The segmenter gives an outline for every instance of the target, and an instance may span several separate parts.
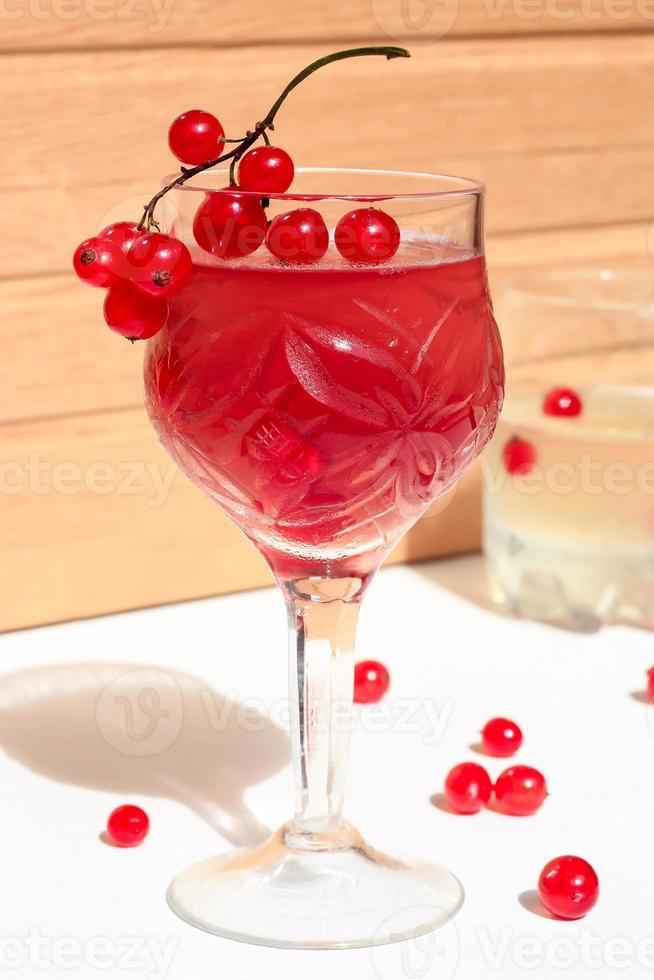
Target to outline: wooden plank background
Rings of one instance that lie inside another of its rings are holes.
[[[263,584],[269,577],[261,560],[230,523],[183,478],[172,471],[141,410],[141,349],[129,349],[102,326],[100,292],[78,286],[68,268],[75,243],[110,220],[137,215],[164,173],[174,169],[164,141],[170,119],[189,106],[209,107],[237,135],[257,120],[295,70],[329,50],[361,43],[407,43],[413,58],[388,64],[370,59],[327,68],[294,92],[279,118],[278,138],[303,165],[356,165],[466,173],[487,181],[488,258],[495,291],[516,272],[564,264],[652,266],[650,218],[654,215],[654,0],[442,0],[321,0],[296,5],[273,0],[40,0],[14,0],[0,17],[0,117],[6,141],[0,160],[0,205],[3,223],[0,277],[0,526],[3,560],[0,569],[0,630]],[[479,539],[479,480],[474,472],[448,501],[440,502],[401,545],[395,557],[414,557],[475,547]]]
[[[654,170],[654,145],[647,139],[654,109],[645,94],[654,90],[654,45],[650,34],[634,36],[564,37],[445,42],[417,46],[410,60],[386,64],[365,59],[327,68],[298,88],[283,110],[275,133],[301,165],[375,166],[472,174],[483,177],[488,185],[488,228],[496,233],[638,220],[654,212],[654,188],[646,176]],[[25,117],[33,123],[0,159],[0,211],[10,227],[20,229],[3,263],[4,276],[68,270],[71,244],[106,223],[107,214],[140,215],[140,203],[153,195],[162,176],[173,169],[166,143],[167,122],[189,105],[216,107],[229,133],[238,133],[260,117],[295,70],[325,52],[325,45],[263,46],[254,48],[194,49],[53,53],[11,56],[0,81],[5,133],[22,132]]]
[[[612,33],[651,29],[654,19],[654,4],[649,0],[563,0],[539,3],[532,0],[442,0],[436,3],[419,0],[373,0],[363,3],[352,0],[316,0],[283,4],[258,0],[163,0],[157,4],[144,0],[105,0],[101,3],[68,1],[42,5],[43,13],[38,17],[29,17],[29,0],[14,3],[0,45],[4,51],[190,45],[252,46],[264,43],[314,42],[383,43],[389,40],[429,44],[436,39],[481,36],[607,32]]]

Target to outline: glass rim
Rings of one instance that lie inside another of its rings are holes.
[[[428,182],[451,182],[459,186],[445,189],[416,191],[362,194],[358,193],[303,193],[296,191],[263,194],[259,191],[246,191],[238,189],[239,195],[283,201],[312,201],[335,200],[367,202],[371,203],[387,200],[419,200],[464,198],[476,195],[483,196],[486,185],[480,180],[451,174],[365,168],[309,167],[297,167],[295,175],[329,175],[341,177],[348,175],[355,177],[365,176],[394,179],[403,178]],[[229,167],[221,168],[210,168],[189,179],[186,183],[173,188],[173,192],[185,193],[222,194],[235,193],[235,189],[227,187],[217,188],[193,182],[203,178],[205,174],[222,175],[229,181]],[[165,184],[171,183],[180,173],[172,173],[163,178]]]
[[[622,267],[551,269],[516,275],[506,282],[502,290],[504,300],[510,303],[513,296],[524,302],[567,309],[586,310],[624,310],[632,313],[654,315],[654,276],[646,268]],[[581,296],[568,293],[565,288],[576,284],[635,283],[642,282],[651,288],[651,299],[635,303],[633,299],[615,297],[608,299],[600,293]],[[550,292],[545,288],[548,284],[556,289]]]

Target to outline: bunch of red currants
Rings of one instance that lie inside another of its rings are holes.
[[[308,266],[323,258],[329,246],[329,231],[321,214],[313,208],[299,207],[268,220],[269,195],[286,193],[295,175],[294,163],[286,150],[265,143],[233,157],[239,168],[232,167],[232,182],[220,192],[206,195],[193,220],[193,238],[203,250],[224,260],[246,257],[264,244],[273,256],[290,265]],[[146,229],[143,225],[124,221],[113,224],[80,244],[74,255],[74,269],[84,282],[108,290],[104,306],[105,320],[113,330],[132,341],[150,338],[164,326],[168,315],[168,299],[180,292],[189,279],[193,268],[190,252],[183,242],[171,236]],[[400,245],[400,230],[393,217],[375,207],[364,207],[349,212],[340,219],[334,231],[334,244],[342,257],[357,264],[376,264],[392,258]],[[181,180],[214,164],[226,146],[223,127],[217,118],[204,110],[190,110],[177,117],[169,128],[168,143],[173,154],[192,170],[183,169]]]
[[[113,330],[132,341],[149,338],[158,332],[166,322],[168,314],[168,299],[180,291],[190,278],[192,263],[189,251],[182,242],[170,236],[156,232],[146,232],[133,223],[124,221],[113,224],[101,231],[98,236],[85,240],[76,249],[73,261],[76,274],[86,283],[108,290],[104,305],[105,320]]]

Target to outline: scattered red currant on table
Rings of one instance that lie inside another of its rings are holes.
[[[652,703],[654,703],[654,666],[647,671],[647,692],[648,700]]]
[[[512,756],[521,746],[523,739],[521,730],[516,723],[506,718],[498,717],[487,722],[481,732],[483,749],[490,755],[504,757]]]
[[[492,790],[492,783],[490,777],[485,769],[476,763],[461,763],[453,768],[448,774],[445,781],[444,794],[449,804],[458,812],[464,814],[470,814],[477,813],[486,806],[490,798]]]
[[[311,208],[299,208],[295,210],[279,215],[271,221],[266,234],[266,246],[272,255],[290,264],[311,264],[320,260],[327,251],[329,243],[329,231],[320,213]]]
[[[127,253],[130,277],[133,283],[152,296],[169,297],[178,293],[188,282],[192,269],[192,261],[189,251],[181,241],[161,233],[147,233],[137,239]]]
[[[168,304],[165,298],[156,298],[145,293],[135,286],[127,282],[120,282],[110,288],[104,301],[104,314],[106,322],[115,332],[132,341],[147,339],[155,335],[164,325],[168,316]]]
[[[354,671],[354,703],[374,703],[379,701],[388,691],[390,684],[390,675],[385,666],[379,662],[372,660],[367,660],[356,663]]]
[[[93,237],[86,240],[77,247],[73,257],[73,263],[75,271],[80,279],[90,285],[102,288],[107,288],[117,282],[124,273],[124,257],[119,247],[110,241],[97,237]]]
[[[169,129],[168,138],[169,147],[174,156],[183,163],[189,165],[200,165],[219,156],[224,148],[224,130],[218,119],[210,113],[203,110],[190,110],[181,114],[174,120]]]
[[[544,906],[556,917],[571,920],[583,917],[594,907],[599,896],[599,882],[596,872],[588,862],[578,856],[566,855],[554,859],[547,863],[541,872],[538,883],[538,894]]]
[[[247,191],[255,191],[264,194],[284,193],[291,185],[294,175],[294,164],[289,154],[283,149],[272,146],[261,146],[251,150],[243,156],[239,164],[237,184],[240,189]]]
[[[580,397],[574,390],[566,388],[555,388],[548,392],[544,399],[543,406],[543,413],[550,416],[575,417],[582,412],[582,403]]]
[[[146,813],[138,806],[127,804],[117,808],[110,814],[107,824],[107,836],[114,845],[122,847],[131,847],[139,844],[146,838],[149,828],[149,819]]]
[[[255,251],[264,241],[268,224],[266,215],[259,199],[253,196],[232,192],[225,188],[224,192],[209,195],[197,211],[193,225],[193,231],[196,242],[204,250],[220,258],[236,258],[243,257]]]
[[[525,476],[530,472],[536,462],[537,456],[534,446],[528,441],[516,436],[509,440],[504,447],[503,452],[503,459],[506,470],[512,475]]]
[[[547,788],[545,778],[537,769],[527,766],[519,765],[508,768],[500,774],[494,785],[494,794],[500,809],[507,814],[517,816],[524,816],[533,814],[540,808],[547,795]]]
[[[353,210],[342,217],[335,228],[335,244],[342,256],[352,262],[364,264],[382,262],[392,258],[397,252],[400,242],[400,230],[394,219],[383,211],[372,207]]]

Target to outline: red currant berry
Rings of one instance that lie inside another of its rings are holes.
[[[544,415],[557,416],[574,417],[580,415],[582,408],[582,403],[580,397],[574,390],[565,388],[554,388],[548,392],[544,399],[543,406]]]
[[[554,915],[560,918],[571,920],[583,917],[595,906],[599,896],[599,882],[596,872],[588,862],[577,856],[568,855],[554,858],[546,864],[540,875],[538,883],[538,892],[543,905]]]
[[[546,781],[542,774],[534,768],[522,765],[518,765],[509,768],[502,772],[496,781],[494,788],[495,797],[500,807],[505,814],[520,816],[531,815],[539,809],[547,795]]]
[[[476,763],[463,763],[454,767],[448,774],[445,781],[444,790],[445,796],[449,804],[459,813],[470,814],[476,813],[485,807],[491,797],[492,785],[490,777],[485,769]]]
[[[144,229],[139,229],[136,223],[122,221],[110,225],[100,232],[98,237],[104,240],[110,240],[112,243],[120,248],[124,255],[127,253],[138,237],[144,234]]]
[[[341,255],[352,262],[361,263],[373,263],[382,262],[394,256],[400,245],[400,230],[395,220],[385,212],[371,207],[351,211],[341,218],[335,229],[335,244]]]
[[[122,847],[130,847],[140,844],[145,838],[149,829],[149,819],[145,811],[138,806],[126,804],[117,808],[110,814],[107,824],[107,835],[113,844]]]
[[[294,164],[289,154],[283,149],[272,146],[259,146],[246,153],[239,163],[237,181],[238,185],[242,190],[259,192],[265,194],[284,193],[290,186],[294,177]]]
[[[223,191],[208,196],[198,210],[193,223],[193,232],[198,245],[206,251],[221,258],[233,258],[245,256],[255,251],[264,240],[267,228],[267,220],[265,212],[258,198],[236,193],[227,193]]]
[[[295,210],[279,215],[271,221],[266,234],[266,245],[271,254],[286,262],[296,264],[311,264],[320,260],[326,253],[329,243],[329,231],[320,213],[311,208],[299,208]]]
[[[120,282],[110,288],[105,299],[104,308],[104,317],[111,329],[130,340],[148,339],[156,334],[165,324],[168,314],[168,304],[166,299],[150,296],[130,283]]]
[[[647,671],[647,695],[650,702],[654,703],[654,666]]]
[[[380,701],[389,689],[390,681],[390,674],[384,665],[374,660],[367,660],[356,663],[354,671],[354,703],[374,703]]]
[[[189,280],[192,269],[191,255],[185,245],[177,239],[161,233],[147,233],[137,239],[128,254],[130,277],[134,283],[146,292],[155,296],[169,297],[178,293]]]
[[[506,444],[503,451],[503,460],[507,471],[513,475],[524,476],[528,474],[536,462],[537,456],[534,446],[528,441],[516,436],[509,440]]]
[[[221,139],[224,135],[223,127],[216,117],[204,110],[190,110],[181,114],[174,120],[169,129],[168,138],[169,147],[174,156],[183,163],[194,166],[202,164],[221,155],[224,144]]]
[[[521,730],[517,724],[507,718],[496,717],[487,722],[481,732],[483,749],[490,755],[504,757],[513,755],[521,746],[523,739]]]
[[[119,248],[111,242],[103,240],[97,236],[86,240],[77,247],[73,257],[73,263],[75,271],[79,278],[88,284],[97,287],[106,288],[116,283],[120,279],[124,264],[122,254]]]

